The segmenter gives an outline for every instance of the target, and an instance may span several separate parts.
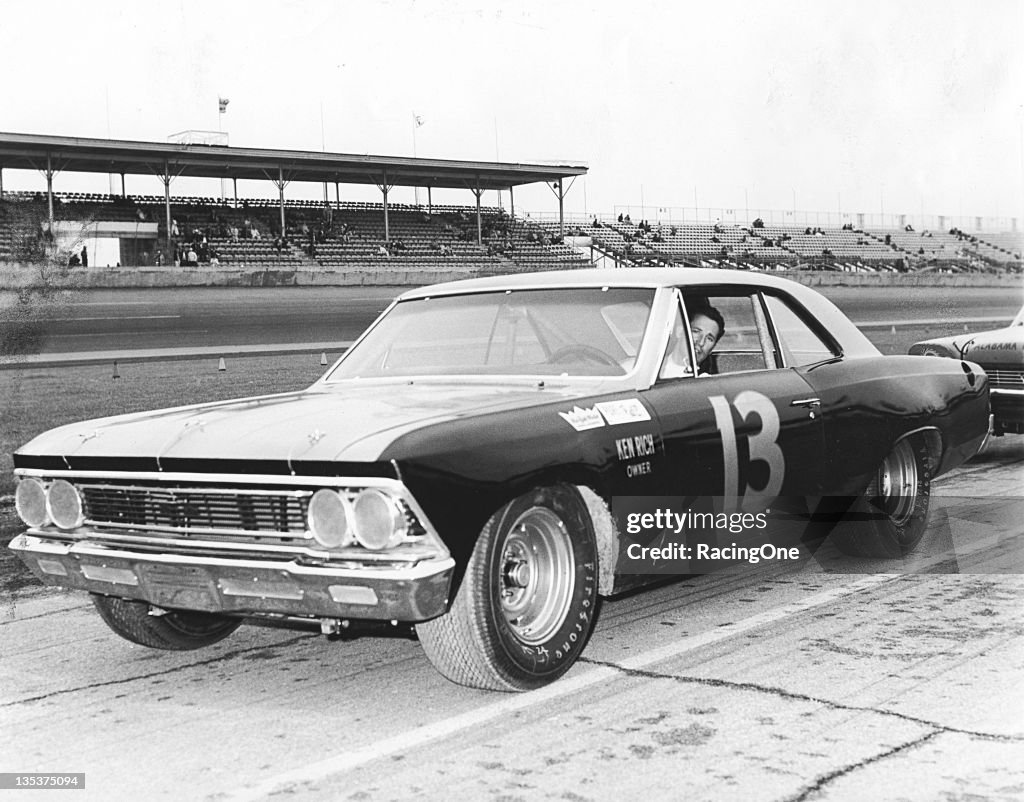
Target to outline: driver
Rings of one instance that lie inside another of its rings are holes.
[[[690,313],[690,326],[698,367],[696,376],[707,375],[709,366],[707,362],[713,350],[725,332],[724,318],[717,309],[709,305],[703,305],[694,308]],[[690,365],[688,345],[683,332],[681,315],[677,315],[676,323],[670,339],[669,347],[661,372],[661,378],[675,378],[694,375]]]

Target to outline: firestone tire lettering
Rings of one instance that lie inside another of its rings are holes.
[[[445,677],[459,684],[490,690],[521,691],[542,687],[566,672],[580,654],[591,632],[598,595],[596,541],[589,516],[576,488],[560,485],[537,489],[514,500],[493,515],[482,530],[458,592],[447,614],[417,626],[417,633],[431,662]]]

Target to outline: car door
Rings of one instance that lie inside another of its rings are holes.
[[[759,292],[749,288],[720,288],[685,297],[679,314],[689,310],[687,317],[706,304],[719,308],[727,321],[724,332],[713,353],[712,374],[661,379],[643,395],[657,415],[664,441],[665,463],[662,486],[666,494],[714,498],[716,507],[725,512],[758,512],[769,507],[775,498],[785,495],[810,496],[818,493],[824,441],[819,405],[810,386],[794,368],[784,366]]]

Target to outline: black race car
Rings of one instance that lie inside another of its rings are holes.
[[[811,289],[772,276],[702,269],[585,270],[467,280],[409,291],[399,297],[316,384],[299,392],[114,417],[65,426],[40,435],[15,453],[17,511],[28,528],[11,546],[43,582],[87,590],[110,628],[130,640],[156,648],[193,649],[226,637],[247,617],[318,623],[325,634],[368,621],[413,624],[430,660],[457,683],[503,691],[539,687],[566,672],[584,648],[601,597],[646,584],[688,548],[730,547],[735,531],[756,529],[779,499],[807,500],[809,526],[838,512],[857,519],[836,542],[853,555],[899,556],[914,547],[924,530],[930,480],[974,455],[986,437],[989,412],[987,377],[971,362],[881,355],[835,306]],[[666,524],[643,500],[669,498],[686,503],[684,525]],[[697,520],[726,523],[718,533],[696,532]]]

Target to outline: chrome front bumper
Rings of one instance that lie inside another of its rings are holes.
[[[143,600],[160,607],[240,615],[253,614],[275,614],[312,618],[341,618],[415,622],[428,620],[446,612],[454,561],[449,557],[401,567],[363,567],[351,568],[304,565],[290,561],[142,552],[96,545],[83,540],[72,543],[50,540],[28,533],[14,537],[9,546],[43,583],[125,598]]]

